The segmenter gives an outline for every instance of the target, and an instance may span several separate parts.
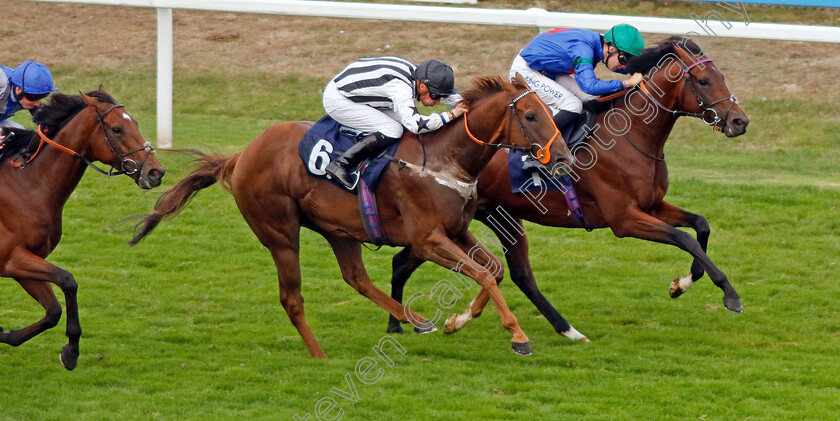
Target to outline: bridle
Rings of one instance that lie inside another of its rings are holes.
[[[123,153],[119,153],[108,136],[105,128],[104,119],[110,112],[117,108],[123,108],[123,104],[115,104],[100,115],[98,111],[94,110],[97,122],[103,134],[105,142],[119,163],[119,171],[114,171],[113,165],[110,170],[106,171],[100,168],[81,154],[65,146],[59,144],[45,135],[40,124],[36,130],[41,140],[37,150],[26,161],[11,164],[18,168],[23,168],[35,158],[45,143],[49,144],[64,152],[69,154],[82,161],[87,165],[102,174],[109,176],[114,176],[123,174],[132,175],[142,170],[143,166],[150,155],[154,155],[155,151],[149,142],[145,142],[143,146],[137,149]],[[134,153],[145,150],[146,153],[138,165],[137,161],[126,157]]]
[[[544,164],[548,163],[551,157],[549,149],[560,134],[559,130],[555,127],[555,132],[544,148],[536,142],[536,136],[529,134],[516,111],[515,104],[529,94],[536,94],[535,90],[529,90],[511,99],[508,105],[509,111],[509,119],[507,123],[507,134],[506,138],[510,140],[512,121],[516,121],[520,130],[525,138],[531,141],[531,145],[528,147],[497,143],[492,143],[498,136],[494,135],[489,143],[479,139],[472,134],[469,128],[467,118],[467,112],[465,112],[463,117],[466,132],[470,139],[482,146],[498,149],[508,149],[528,153],[535,159]],[[539,102],[551,121],[551,114],[541,100]]]
[[[733,106],[738,103],[737,98],[733,95],[716,100],[707,104],[703,97],[699,93],[694,81],[691,76],[690,71],[695,67],[703,63],[712,62],[712,58],[705,58],[685,67],[683,73],[683,84],[688,83],[698,105],[703,110],[699,113],[692,113],[680,110],[672,109],[667,108],[655,98],[644,84],[644,80],[636,86],[655,104],[660,108],[676,116],[687,116],[699,118],[708,125],[719,131],[723,129],[718,125],[727,118]],[[728,100],[732,102],[722,119],[713,108],[715,105]],[[677,103],[682,103],[682,96]],[[679,91],[683,92],[684,88]]]
[[[95,110],[97,121],[103,134],[105,143],[110,149],[115,158],[119,161],[119,171],[113,172],[113,168],[107,172],[97,167],[91,162],[86,159],[82,158],[86,164],[92,167],[101,173],[111,176],[123,174],[132,175],[142,170],[143,166],[149,157],[156,153],[150,142],[146,142],[139,148],[120,154],[112,143],[107,134],[104,123],[104,118],[112,111],[117,108],[124,108],[123,104],[115,104],[109,108],[101,115]],[[126,158],[127,156],[140,151],[147,151],[138,165],[136,161],[130,158]],[[126,164],[130,164],[129,168]]]

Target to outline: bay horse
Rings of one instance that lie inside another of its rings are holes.
[[[143,190],[159,186],[165,170],[154,155],[154,150],[139,132],[137,123],[100,85],[99,90],[77,95],[53,94],[49,102],[33,114],[39,131],[10,129],[3,147],[3,158],[0,162],[0,210],[0,276],[15,279],[47,312],[42,319],[22,329],[6,332],[0,327],[0,343],[18,346],[44,331],[57,325],[63,310],[50,284],[56,284],[65,295],[67,315],[66,334],[70,342],[62,348],[60,359],[66,370],[73,370],[77,364],[81,332],[77,306],[77,282],[70,272],[45,260],[61,240],[63,207],[89,166],[104,172],[92,163],[97,161],[113,167],[109,175],[128,174]]]
[[[463,273],[477,281],[493,300],[507,329],[511,332],[513,351],[526,355],[532,353],[529,340],[508,308],[493,279],[486,278],[482,272],[490,265],[502,266],[473,236],[467,228],[476,209],[475,180],[499,147],[529,151],[548,165],[571,164],[570,152],[561,139],[547,108],[521,77],[509,84],[498,77],[486,77],[473,80],[473,88],[461,93],[470,111],[443,128],[419,136],[409,133],[404,135],[394,157],[377,187],[379,212],[385,233],[391,244],[411,247],[418,255],[447,268],[460,267]],[[241,213],[260,241],[271,253],[277,268],[281,304],[300,334],[312,357],[326,358],[305,320],[301,287],[299,232],[302,226],[317,232],[328,241],[338,261],[344,281],[403,323],[413,323],[418,334],[436,330],[432,323],[406,309],[372,284],[362,261],[360,241],[372,242],[360,218],[357,198],[326,180],[309,176],[298,154],[298,144],[312,122],[283,122],[268,128],[241,152],[231,156],[210,156],[197,152],[200,166],[163,194],[152,213],[144,218],[130,244],[134,245],[151,232],[163,218],[174,216],[200,190],[220,181],[232,193]],[[476,262],[484,267],[464,264],[477,247],[482,252]]]
[[[668,175],[664,152],[665,143],[678,117],[695,116],[730,138],[745,133],[749,120],[726,85],[723,74],[692,40],[672,36],[630,61],[631,70],[645,74],[644,83],[622,96],[610,101],[610,109],[599,114],[588,144],[572,148],[575,158],[572,180],[588,229],[609,227],[617,237],[631,237],[676,246],[693,256],[690,273],[673,281],[670,288],[671,297],[676,298],[707,272],[715,285],[722,289],[724,307],[735,313],[743,312],[740,298],[724,273],[716,267],[706,253],[710,231],[709,224],[703,216],[686,211],[663,200],[668,188]],[[521,220],[554,227],[583,228],[570,211],[562,192],[558,190],[543,191],[538,194],[512,193],[507,161],[508,154],[498,153],[478,178],[479,207],[475,218],[490,227],[500,240],[512,279],[559,333],[574,340],[589,341],[566,321],[539,291],[528,256],[528,243]],[[401,302],[405,283],[411,274],[423,261],[408,248],[393,257],[392,298]],[[444,332],[453,333],[480,314],[488,300],[482,290],[465,312],[451,316],[446,323]],[[697,233],[696,239],[675,227],[690,227]],[[401,332],[400,326],[390,319],[388,332]],[[515,222],[506,228],[500,222],[505,214]]]

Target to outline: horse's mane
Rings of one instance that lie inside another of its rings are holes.
[[[461,96],[468,107],[470,107],[476,102],[497,93],[504,91],[504,87],[502,84],[502,78],[498,76],[486,76],[482,77],[478,77],[472,80],[473,89],[471,89],[460,92]]]
[[[665,56],[669,54],[676,54],[676,49],[681,48],[696,56],[703,55],[702,49],[691,39],[681,36],[672,36],[660,42],[656,45],[652,47],[644,49],[641,54],[630,58],[627,68],[630,73],[639,73],[646,74],[659,64],[660,60]]]
[[[43,132],[51,138],[55,137],[64,125],[74,116],[84,109],[87,105],[80,95],[69,95],[61,93],[55,93],[50,96],[49,103],[44,104],[33,113],[33,122],[41,126]],[[14,135],[3,145],[1,161],[16,154],[34,148],[39,143],[34,140],[38,137],[35,130],[9,129]],[[85,95],[90,96],[103,103],[117,104],[116,100],[104,91],[98,90],[89,92]]]
[[[49,104],[41,107],[33,116],[33,121],[41,126],[43,131],[50,134],[50,138],[56,136],[58,132],[70,119],[87,106],[80,95],[70,95],[58,93],[51,95]],[[85,95],[95,98],[98,101],[104,103],[117,104],[116,100],[107,93],[103,91],[98,90],[89,92]]]

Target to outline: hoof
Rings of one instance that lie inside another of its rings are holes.
[[[685,291],[681,289],[679,284],[680,278],[678,278],[671,282],[669,293],[672,299],[673,298],[677,298],[682,295]]]
[[[528,356],[532,354],[532,348],[529,341],[522,343],[512,342],[512,350],[516,353],[523,356]]]
[[[79,356],[79,352],[70,348],[70,345],[66,345],[62,350],[60,354],[60,360],[62,364],[68,371],[76,368],[77,362]]]
[[[448,318],[446,322],[445,321],[444,333],[448,335],[457,332],[455,325],[457,315],[455,314],[454,314]]]
[[[739,298],[723,298],[723,302],[726,309],[736,314],[740,314],[744,312]]]
[[[389,325],[386,331],[388,333],[403,334],[404,332],[401,326],[399,325]]]
[[[415,333],[422,334],[426,334],[431,333],[437,331],[437,329],[435,325],[430,322],[427,326],[414,326],[414,329]]]

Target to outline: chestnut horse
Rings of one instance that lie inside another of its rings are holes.
[[[76,96],[53,93],[50,103],[41,107],[34,115],[34,120],[39,126],[39,133],[29,130],[13,130],[3,148],[3,157],[0,167],[0,242],[0,276],[15,279],[47,312],[42,319],[22,329],[5,332],[0,327],[0,342],[17,346],[58,324],[63,310],[50,284],[56,284],[65,295],[67,315],[66,335],[69,340],[60,353],[61,362],[68,371],[75,368],[79,354],[79,339],[81,335],[76,298],[78,285],[71,273],[44,260],[57,246],[62,234],[61,220],[63,207],[89,166],[103,172],[91,162],[98,161],[117,169],[104,173],[109,175],[128,174],[143,190],[159,186],[165,171],[154,155],[154,150],[139,132],[137,122],[100,86],[99,90]],[[9,158],[16,155],[19,160],[8,165]],[[40,145],[38,151],[30,152],[30,146]]]
[[[676,246],[690,254],[694,259],[689,274],[671,282],[670,295],[675,299],[707,272],[715,285],[723,291],[723,305],[735,314],[743,311],[739,297],[724,273],[715,266],[706,253],[710,229],[705,217],[684,210],[663,200],[669,184],[664,152],[665,143],[678,117],[684,115],[698,117],[730,138],[745,133],[749,120],[724,82],[724,76],[693,41],[679,37],[670,37],[631,61],[634,70],[646,74],[644,83],[611,103],[609,110],[599,114],[588,144],[575,148],[574,185],[588,228],[610,228],[617,237],[632,237]],[[513,281],[535,305],[558,332],[574,340],[587,340],[558,313],[538,289],[528,257],[528,244],[521,220],[525,220],[551,227],[583,228],[572,215],[562,192],[555,190],[529,194],[512,193],[506,153],[498,153],[478,178],[479,207],[476,218],[489,226],[500,239]],[[401,302],[404,285],[410,275],[423,261],[406,248],[393,258],[392,298]],[[479,316],[487,301],[486,295],[482,291],[464,313],[447,319],[445,332],[451,333],[460,329],[471,319]],[[516,226],[502,226],[500,212],[516,220]],[[675,227],[690,227],[697,233],[696,239]],[[390,320],[388,332],[401,332],[400,326]]]
[[[517,353],[531,354],[529,340],[508,308],[493,279],[488,279],[472,265],[462,265],[469,260],[467,253],[479,246],[482,252],[482,266],[501,265],[467,230],[476,208],[475,180],[500,146],[530,151],[548,165],[570,164],[570,152],[560,139],[547,108],[521,79],[508,84],[496,76],[476,79],[473,89],[461,93],[470,110],[458,120],[421,137],[407,132],[394,155],[398,162],[391,162],[378,187],[378,208],[387,238],[395,245],[410,246],[417,254],[447,268],[460,267],[464,274],[476,280],[493,300],[501,316],[503,324],[512,334],[512,346]],[[325,180],[308,175],[297,151],[302,136],[313,124],[308,122],[285,122],[272,126],[255,139],[244,151],[229,157],[200,155],[201,166],[164,193],[153,212],[139,224],[140,228],[130,244],[135,244],[151,232],[163,218],[174,215],[200,190],[218,182],[226,184],[248,224],[273,257],[278,272],[280,301],[313,357],[326,358],[304,318],[299,259],[299,233],[301,225],[317,232],[329,242],[338,261],[344,281],[403,323],[412,322],[419,333],[434,331],[434,324],[407,310],[372,284],[362,262],[360,241],[371,242],[359,214],[357,198]]]

